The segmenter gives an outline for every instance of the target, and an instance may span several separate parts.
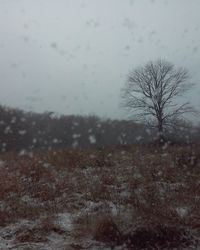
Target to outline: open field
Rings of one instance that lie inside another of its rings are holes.
[[[60,249],[64,250],[77,249],[198,249],[200,232],[200,146],[196,145],[188,146],[166,146],[162,147],[150,146],[138,146],[112,147],[84,151],[74,150],[61,150],[21,154],[11,153],[5,153],[0,156],[0,249]]]

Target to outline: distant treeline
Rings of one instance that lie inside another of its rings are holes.
[[[125,120],[111,120],[109,119],[103,120],[95,116],[78,116],[74,115],[66,116],[57,116],[51,112],[46,112],[42,114],[31,112],[26,112],[21,110],[0,106],[0,150],[3,151],[18,150],[16,151],[27,150],[60,148],[80,148],[99,147],[111,145],[122,145],[150,143],[155,139],[156,135],[153,129],[140,124]],[[172,141],[181,142],[198,142],[200,139],[200,128],[188,127],[179,131],[171,131],[168,136]]]

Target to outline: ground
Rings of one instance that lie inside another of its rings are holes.
[[[13,152],[1,153],[0,158],[0,249],[53,249],[69,250],[74,249],[198,249],[199,245],[200,227],[200,146],[196,145],[178,146],[165,145],[161,146],[129,146],[111,147],[87,150],[57,150],[38,152],[24,152],[20,154]]]

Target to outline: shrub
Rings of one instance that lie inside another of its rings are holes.
[[[189,235],[190,234],[182,229],[170,227],[161,226],[157,226],[154,228],[149,229],[147,228],[139,228],[136,230],[131,234],[126,235],[124,238],[126,245],[129,249],[141,250],[142,249],[166,249],[183,248],[187,248],[193,244],[192,237]]]
[[[110,244],[116,244],[114,245],[120,244],[122,238],[122,234],[114,221],[112,217],[103,217],[105,218],[100,218],[96,223],[94,230],[94,239],[98,241],[104,242]]]

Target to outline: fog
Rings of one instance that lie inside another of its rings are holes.
[[[189,70],[192,82],[197,84],[188,96],[189,100],[199,109],[200,105],[200,76],[199,67],[200,49],[199,45],[200,37],[200,18],[199,14],[200,6],[200,0],[168,0],[153,0],[61,0],[57,1],[51,0],[0,0],[0,88],[0,104],[38,112],[51,111],[61,114],[95,114],[102,117],[119,118],[125,118],[126,114],[120,107],[120,89],[124,86],[128,72],[137,66],[158,58],[163,58],[178,66],[182,66]]]

